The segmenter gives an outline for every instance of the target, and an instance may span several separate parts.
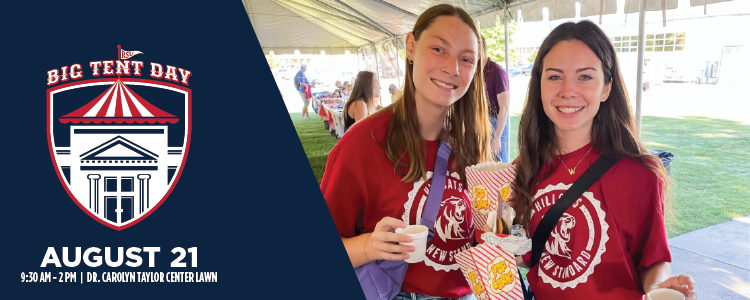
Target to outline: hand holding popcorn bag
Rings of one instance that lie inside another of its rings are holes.
[[[463,274],[477,298],[481,300],[497,300],[501,299],[522,300],[524,299],[521,287],[520,276],[513,255],[505,251],[500,247],[487,244],[482,244],[458,254],[455,257]]]
[[[512,224],[512,220],[515,214],[508,205],[502,202],[504,210],[498,211],[499,202],[497,197],[501,197],[504,201],[508,201],[508,198],[511,192],[515,187],[516,169],[515,165],[498,162],[488,162],[467,167],[466,172],[468,187],[467,193],[471,201],[477,241],[482,242],[481,236],[484,231],[484,225],[487,224],[490,212],[499,212],[498,217],[504,219],[510,218],[511,222],[506,223],[508,226]],[[496,220],[489,220],[490,223]],[[491,228],[495,227],[490,224]]]

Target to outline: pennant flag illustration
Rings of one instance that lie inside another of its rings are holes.
[[[142,52],[138,51],[128,51],[120,49],[120,45],[118,45],[119,53],[119,59],[121,60],[128,59],[138,54],[143,54]]]

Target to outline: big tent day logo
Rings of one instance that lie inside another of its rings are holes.
[[[191,108],[192,92],[187,87],[191,72],[184,69],[152,62],[148,64],[130,58],[143,52],[125,51],[118,45],[118,60],[89,61],[89,73],[94,79],[84,79],[84,69],[79,63],[47,71],[47,132],[50,155],[60,181],[71,198],[88,215],[104,225],[117,230],[125,229],[146,218],[166,200],[178,181],[186,162],[191,136]]]

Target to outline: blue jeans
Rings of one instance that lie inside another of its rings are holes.
[[[504,128],[501,134],[501,152],[496,154],[499,160],[505,163],[510,163],[509,154],[509,118],[507,118],[505,124]],[[498,121],[497,117],[489,117],[491,123],[494,131],[497,131]],[[491,140],[494,140],[494,133],[493,131]]]
[[[411,293],[402,291],[392,300],[451,300],[446,298],[431,296],[421,294]],[[457,300],[478,300],[473,293],[471,293],[463,297],[456,299]]]

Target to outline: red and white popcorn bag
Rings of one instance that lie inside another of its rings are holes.
[[[466,167],[466,174],[468,186],[467,193],[470,199],[473,213],[473,217],[477,239],[481,242],[480,235],[484,233],[483,229],[488,220],[488,213],[498,211],[498,194],[502,197],[504,201],[508,201],[508,198],[511,192],[515,187],[516,169],[515,165],[498,162],[489,162]]]
[[[499,247],[485,244],[482,244],[460,253],[455,256],[458,263],[463,274],[477,298],[481,300],[497,300],[502,299],[523,300],[519,273],[513,256]]]

